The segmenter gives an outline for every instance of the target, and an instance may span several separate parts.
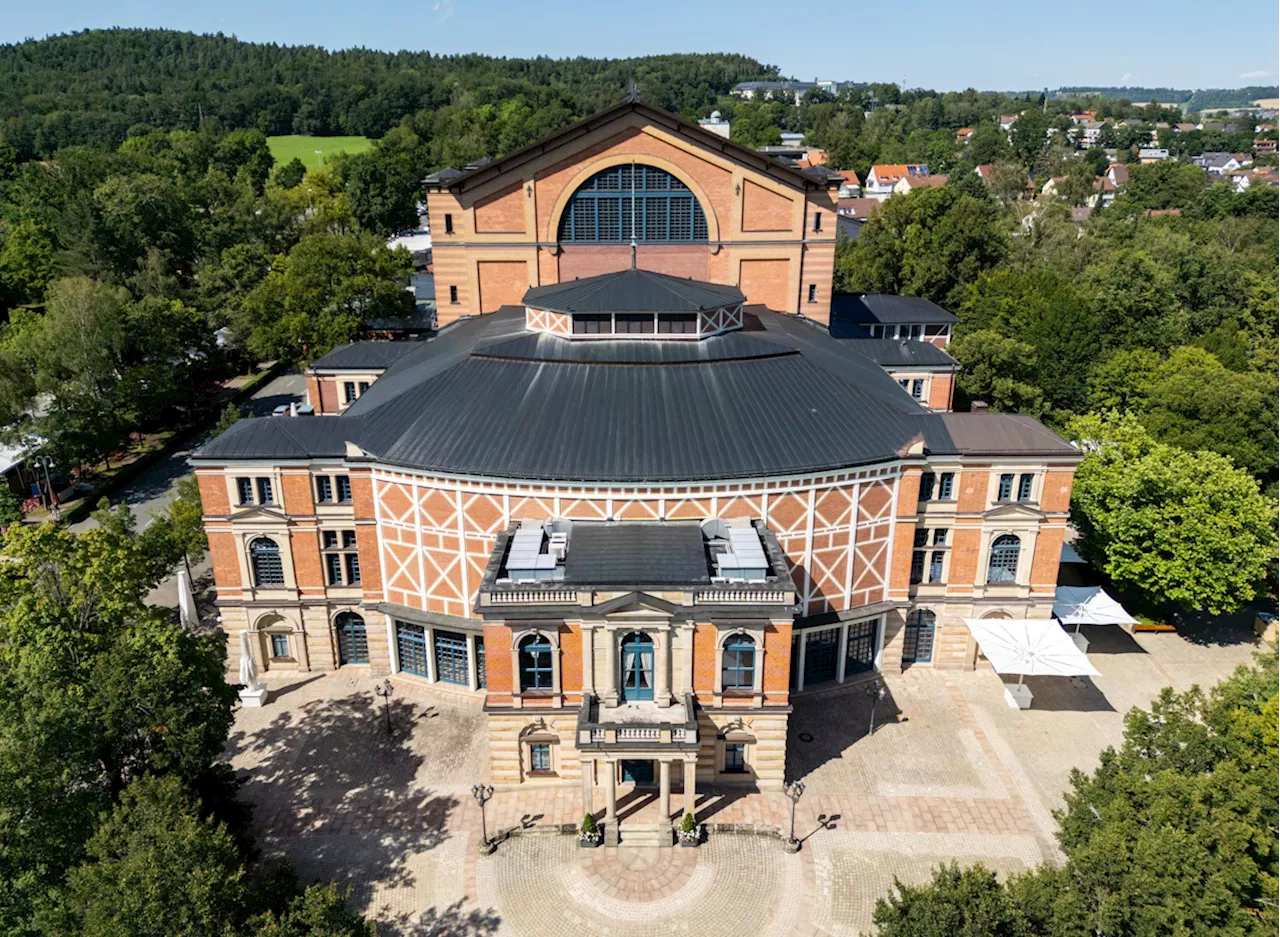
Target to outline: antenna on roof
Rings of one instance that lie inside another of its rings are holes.
[[[626,101],[629,103],[640,103],[640,93],[637,85],[633,79],[628,84]]]

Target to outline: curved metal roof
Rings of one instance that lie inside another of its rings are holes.
[[[523,296],[524,304],[540,309],[569,313],[657,312],[695,312],[722,308],[745,302],[745,295],[736,287],[713,284],[637,269],[629,269],[530,289]]]

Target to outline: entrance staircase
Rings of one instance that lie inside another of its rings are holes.
[[[626,847],[672,847],[674,842],[674,835],[670,824],[623,822],[619,827],[620,845]]]

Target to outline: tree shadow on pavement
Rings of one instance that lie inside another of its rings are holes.
[[[461,900],[438,912],[434,906],[418,914],[402,914],[392,917],[380,917],[378,921],[378,934],[382,937],[486,937],[497,934],[501,921],[500,917],[492,910],[464,909]]]
[[[374,887],[413,887],[414,875],[408,866],[413,856],[435,848],[447,838],[446,825],[458,801],[414,784],[423,757],[412,749],[411,727],[418,714],[412,701],[393,700],[390,705],[394,733],[386,734],[383,707],[368,693],[356,693],[338,698],[312,700],[277,715],[265,726],[251,731],[237,730],[228,741],[227,754],[238,762],[245,782],[241,796],[254,807],[254,821],[263,853],[284,853],[296,867],[303,881],[335,879],[353,887],[353,903],[370,902]]]
[[[868,736],[872,728],[872,699],[867,690],[875,685],[868,681],[862,681],[832,689],[792,697],[793,713],[789,721],[785,778],[788,782],[804,778],[828,762],[844,758],[846,749]],[[874,729],[877,733],[905,720],[901,709],[896,702],[890,689],[886,685],[885,696],[874,702]]]

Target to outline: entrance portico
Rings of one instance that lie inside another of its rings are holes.
[[[697,752],[674,753],[632,752],[620,751],[615,755],[611,753],[595,757],[582,753],[582,788],[584,813],[593,813],[595,809],[594,786],[601,783],[605,792],[605,844],[614,847],[628,838],[621,834],[618,812],[618,787],[623,780],[624,762],[653,765],[651,777],[656,781],[659,845],[671,845],[670,831],[672,818],[672,774],[677,771],[682,777],[680,814],[696,812],[696,774]],[[635,784],[635,790],[648,785],[639,782],[626,782]],[[637,832],[646,825],[636,823]],[[647,827],[645,832],[656,832]]]

